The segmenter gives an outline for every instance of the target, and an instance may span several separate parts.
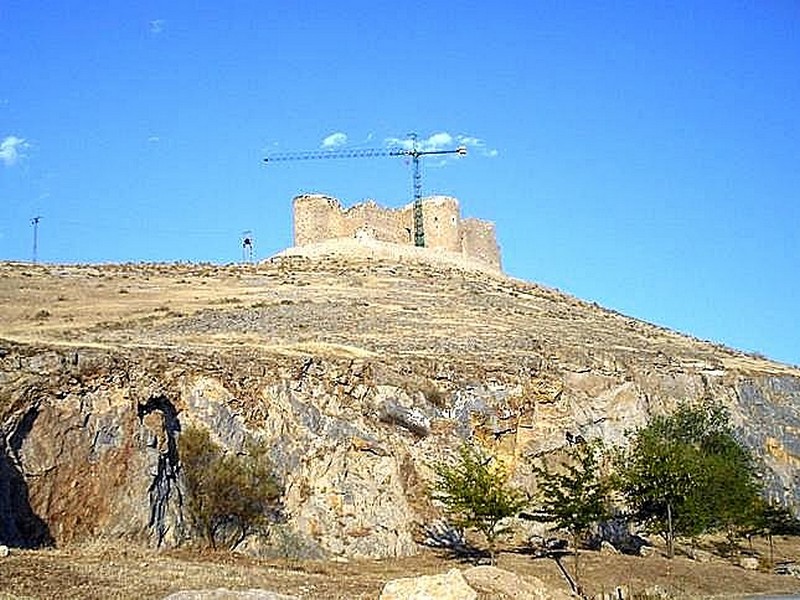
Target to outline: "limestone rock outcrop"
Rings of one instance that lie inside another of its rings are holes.
[[[533,483],[530,459],[564,447],[566,433],[621,442],[627,431],[681,401],[712,397],[728,407],[739,433],[763,466],[770,496],[795,508],[800,500],[800,371],[643,323],[534,285],[440,265],[329,258],[315,260],[286,258],[254,267],[201,268],[193,266],[44,267],[0,266],[0,488],[0,545],[28,547],[98,538],[124,539],[157,546],[180,544],[187,533],[178,439],[184,426],[204,426],[224,449],[238,453],[250,437],[267,442],[284,495],[279,553],[324,557],[388,557],[415,554],[421,526],[440,516],[425,494],[432,461],[451,455],[464,439],[474,439],[502,457],[521,486]],[[52,312],[46,324],[27,316],[48,301]]]
[[[496,567],[484,565],[470,568],[463,572],[463,576],[471,588],[495,600],[569,600],[573,597],[567,592],[549,587],[540,580],[533,577],[524,578],[514,573]]]
[[[477,592],[470,587],[458,569],[451,569],[448,573],[444,574],[395,579],[388,582],[384,585],[379,600],[477,600]]]

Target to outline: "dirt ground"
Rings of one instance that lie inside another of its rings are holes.
[[[396,578],[447,572],[451,568],[467,568],[471,566],[430,550],[414,557],[391,560],[366,560],[349,562],[264,560],[223,553],[198,552],[186,550],[156,551],[135,547],[96,543],[92,545],[33,551],[13,550],[9,556],[0,560],[0,598],[76,598],[89,599],[128,598],[140,600],[163,597],[178,590],[227,588],[232,590],[263,589],[309,599],[343,600],[376,599],[386,581]],[[747,571],[720,558],[702,564],[681,556],[669,561],[661,555],[645,558],[586,551],[581,554],[582,583],[590,595],[624,586],[637,594],[657,586],[675,598],[735,598],[755,594],[777,594],[800,593],[800,579],[758,571]],[[526,576],[537,577],[550,586],[568,590],[568,586],[553,560],[512,552],[499,554],[498,567]],[[800,555],[800,538],[781,538],[776,540],[775,561],[797,560]],[[572,571],[572,557],[566,557],[564,563]],[[767,546],[759,542],[755,549],[761,553]]]

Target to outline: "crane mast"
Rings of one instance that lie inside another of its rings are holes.
[[[418,148],[416,134],[411,134],[412,148],[363,149],[324,150],[276,153],[268,156],[263,159],[265,163],[304,160],[359,158],[388,157],[401,156],[410,157],[413,165],[412,177],[414,194],[413,211],[414,233],[414,245],[420,247],[425,247],[424,225],[422,199],[422,178],[420,164],[420,160],[423,156],[454,154],[464,157],[467,153],[466,146],[460,146],[454,149],[446,150],[423,150]]]

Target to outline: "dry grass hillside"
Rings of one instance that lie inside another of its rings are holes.
[[[543,357],[558,361],[582,361],[691,366],[713,369],[737,368],[764,372],[800,374],[799,370],[675,333],[538,285],[449,265],[335,257],[312,259],[288,255],[259,264],[226,266],[145,264],[70,266],[0,264],[0,337],[18,342],[108,347],[253,347],[276,353],[316,353],[349,356],[380,356],[383,360],[444,362],[475,377],[485,371],[510,374],[540,366]]]
[[[412,466],[414,453],[427,459],[453,440],[457,423],[440,409],[449,399],[426,394],[400,396],[437,416],[430,422],[449,426],[420,436],[374,417],[355,403],[353,388],[375,389],[408,376],[434,382],[433,392],[468,398],[496,399],[503,411],[520,410],[516,423],[487,433],[488,438],[518,457],[531,448],[563,443],[563,431],[581,419],[590,429],[601,422],[618,431],[659,397],[668,402],[687,391],[718,391],[746,406],[749,396],[759,399],[757,412],[737,412],[743,423],[753,418],[752,444],[774,462],[780,481],[791,481],[800,465],[792,409],[800,370],[639,321],[550,289],[466,264],[415,257],[353,256],[325,252],[312,257],[289,253],[256,265],[146,264],[68,266],[0,263],[0,355],[6,371],[0,373],[0,423],[15,431],[27,396],[15,394],[15,376],[32,390],[53,389],[36,424],[74,442],[72,472],[86,476],[77,431],[84,431],[93,449],[103,410],[115,412],[113,431],[132,431],[127,441],[109,435],[108,448],[156,455],[160,448],[136,445],[150,424],[125,414],[145,400],[116,382],[102,369],[87,374],[102,356],[118,356],[139,382],[155,380],[182,356],[201,357],[189,371],[224,365],[216,375],[219,387],[235,383],[234,369],[245,359],[260,403],[269,378],[259,384],[257,371],[279,377],[310,356],[323,358],[325,373],[286,382],[287,398],[314,401],[325,423],[354,425],[386,444],[390,456],[375,457],[334,437],[322,440],[327,453],[347,457],[340,481],[369,481],[379,463],[394,468],[391,453],[407,457],[400,463]],[[63,545],[51,550],[15,550],[0,562],[0,597],[156,598],[183,587],[265,588],[306,598],[375,598],[386,578],[445,571],[458,563],[430,551],[393,560],[285,561],[193,553],[183,549],[157,552],[108,540],[94,544]],[[659,584],[679,597],[736,597],[739,593],[800,591],[797,578],[744,570],[723,559],[702,564],[683,558],[609,556],[589,552],[586,560],[587,588],[594,593],[627,583],[640,590]],[[509,551],[500,557],[500,566],[564,588],[564,583],[551,561]],[[71,493],[64,487],[45,487],[42,481],[29,480],[33,508],[46,507]],[[51,434],[42,428],[21,451],[32,465],[49,463],[51,453],[42,446]],[[216,415],[201,392],[185,394],[179,405],[197,415]],[[517,392],[523,393],[542,385],[540,406],[514,405]],[[798,560],[798,542],[779,539],[777,559]],[[164,379],[155,390],[180,380],[171,391],[190,388],[194,372]],[[301,456],[307,442],[293,433],[280,443]],[[241,412],[235,393],[218,393],[219,399]],[[372,365],[375,373],[363,379],[355,363]],[[782,402],[790,408],[777,421],[770,411]],[[315,387],[341,390],[331,402]],[[291,421],[290,410],[283,422],[290,432],[305,431]],[[75,364],[59,367],[73,347]],[[265,424],[265,416],[249,419],[254,427]],[[90,507],[81,491],[74,501]],[[130,495],[137,510],[147,503]],[[160,435],[160,421],[150,429]],[[40,363],[51,371],[36,372]]]

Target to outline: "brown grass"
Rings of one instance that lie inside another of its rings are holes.
[[[35,598],[134,599],[161,598],[180,589],[263,589],[310,599],[318,598],[352,600],[377,598],[384,583],[393,578],[443,573],[452,568],[467,568],[472,565],[459,562],[432,551],[426,551],[416,557],[390,560],[364,560],[352,562],[263,560],[229,554],[181,550],[161,552],[109,543],[96,543],[86,546],[34,551],[13,551],[9,557],[0,560],[0,594]],[[699,563],[683,558],[613,556],[587,551],[581,554],[584,586],[591,595],[623,585],[638,593],[655,585],[670,592],[677,598],[733,598],[756,593],[788,593],[800,591],[800,579],[760,572],[745,571],[720,558],[708,563]],[[514,553],[500,553],[498,566],[526,577],[536,577],[553,587],[567,591],[567,586],[553,561]],[[788,537],[777,540],[777,556],[784,559],[790,556],[797,558],[800,541]],[[566,557],[565,562],[569,568],[572,560]]]
[[[666,356],[687,368],[799,373],[797,369],[709,344],[601,308],[549,289],[497,275],[460,270],[451,266],[330,257],[318,260],[284,258],[256,265],[107,265],[61,266],[0,263],[0,337],[19,342],[116,347],[159,347],[223,345],[254,346],[279,352],[324,353],[348,357],[382,356],[386,360],[448,361],[479,380],[482,373],[516,373],[521,366],[535,368],[543,350],[555,350],[565,361],[587,363],[608,357],[620,364],[659,364]]]

